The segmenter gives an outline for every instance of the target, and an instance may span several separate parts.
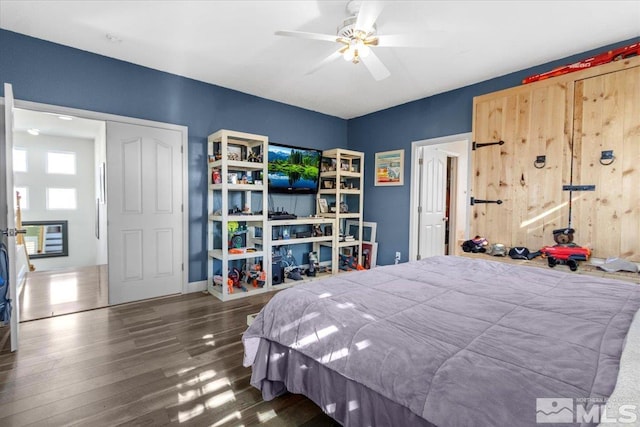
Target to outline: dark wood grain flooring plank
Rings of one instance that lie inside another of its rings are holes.
[[[242,366],[243,352],[241,337],[246,328],[246,315],[258,312],[274,294],[264,294],[223,303],[208,295],[196,293],[146,301],[23,323],[21,348],[17,354],[0,354],[0,425],[160,426],[164,425],[199,426],[275,425],[280,426],[334,426],[333,422],[314,404],[302,396],[288,394],[268,402],[262,400],[260,392],[249,384],[251,370]]]

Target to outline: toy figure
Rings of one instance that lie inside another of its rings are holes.
[[[340,254],[340,258],[339,267],[342,270],[346,271],[350,271],[353,269],[360,270],[364,270],[363,266],[357,263],[355,257],[342,254]]]
[[[266,272],[262,270],[260,265],[257,264],[250,267],[246,274],[246,283],[251,284],[255,288],[260,287],[264,287],[266,280]]]
[[[234,267],[230,273],[229,271],[229,275],[228,277],[232,284],[232,288],[235,287],[239,288],[248,293],[248,289],[241,283],[243,277],[243,273],[237,268]]]

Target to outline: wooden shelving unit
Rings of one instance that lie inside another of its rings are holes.
[[[340,253],[346,251],[362,255],[362,215],[363,197],[362,193],[364,157],[362,153],[340,149],[331,150],[323,152],[323,170],[320,180],[331,182],[320,189],[316,198],[325,199],[334,206],[333,212],[327,207],[327,212],[320,212],[316,215],[294,219],[269,220],[267,215],[268,207],[268,166],[266,160],[268,137],[221,129],[208,137],[208,292],[224,301],[240,298],[253,294],[277,290],[329,276],[339,271]],[[313,253],[314,257],[311,261],[319,270],[312,276],[304,274],[309,267],[309,260],[295,260],[302,280],[287,279],[286,262],[281,264],[276,261],[280,255],[286,260],[286,254],[292,246],[305,245],[311,250],[303,249],[303,256]],[[244,280],[236,287],[227,282],[238,272],[255,271],[257,264],[265,275],[265,281],[256,287]],[[347,220],[355,221],[359,225],[357,235],[350,241],[341,241],[339,231],[345,229]],[[282,266],[281,282],[273,283],[273,265]]]
[[[213,295],[224,301],[268,291],[269,287],[268,280],[262,287],[255,287],[250,283],[238,283],[243,287],[229,286],[228,281],[229,276],[234,270],[245,271],[253,266],[266,264],[266,247],[261,241],[256,233],[265,228],[267,205],[267,187],[263,180],[267,175],[266,157],[268,137],[227,130],[221,130],[208,137],[208,291]]]
[[[332,244],[332,268],[334,273],[340,272],[340,255],[349,253],[352,255],[358,253],[357,262],[362,264],[362,241],[363,179],[364,153],[343,149],[331,149],[323,152],[320,179],[320,189],[317,194],[318,206],[318,215],[335,221],[335,229],[333,239],[325,244]],[[348,220],[355,221],[357,226],[357,234],[352,236],[354,240],[344,240],[349,233],[346,222]],[[323,212],[325,205],[328,211]]]

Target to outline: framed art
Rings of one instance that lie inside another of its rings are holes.
[[[378,243],[374,242],[363,242],[362,245],[363,256],[362,258],[363,266],[367,269],[371,269],[376,267]]]
[[[362,222],[362,242],[376,242],[377,226],[377,222]],[[359,221],[355,220],[346,220],[345,223],[346,234],[357,236],[359,231],[358,226]]]
[[[239,161],[243,160],[242,155],[242,147],[237,145],[228,145],[227,148],[227,158],[228,160]]]
[[[403,186],[404,164],[404,149],[400,150],[397,150],[375,153],[375,186]]]
[[[326,199],[320,198],[318,199],[319,211],[321,213],[328,213],[329,211],[328,203]]]

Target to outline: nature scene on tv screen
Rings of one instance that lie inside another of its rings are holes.
[[[269,186],[273,189],[291,190],[315,190],[317,186],[319,171],[320,152],[312,150],[308,150],[285,147],[281,147],[270,145],[268,153],[268,172]]]

